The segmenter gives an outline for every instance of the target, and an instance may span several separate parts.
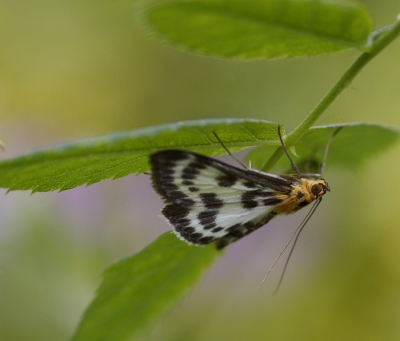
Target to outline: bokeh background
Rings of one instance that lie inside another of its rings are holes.
[[[148,3],[143,1],[41,1],[0,0],[0,136],[6,147],[0,158],[8,158],[35,148],[59,142],[181,120],[233,117],[259,118],[279,122],[289,131],[297,125],[360,53],[352,51],[308,59],[242,62],[207,58],[176,50],[149,36],[137,18],[137,10]],[[144,332],[142,340],[400,340],[400,243],[399,190],[400,145],[378,156],[357,173],[327,167],[326,174],[332,189],[303,232],[278,295],[272,296],[283,261],[260,290],[255,292],[271,263],[306,212],[276,219],[270,224],[230,247],[192,292],[165,315],[157,325]],[[163,203],[153,191],[147,175],[133,175],[114,181],[108,181],[59,193],[0,192],[0,340],[68,340],[100,282],[102,271],[114,261],[138,251],[169,229],[167,225],[158,215]],[[318,123],[368,121],[400,126],[400,40],[397,40],[368,65],[352,84],[329,109]],[[363,1],[372,13],[377,28],[392,23],[400,11],[398,0]]]

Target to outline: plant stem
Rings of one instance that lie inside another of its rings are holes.
[[[330,105],[340,94],[345,89],[346,89],[355,77],[362,69],[366,64],[378,54],[400,34],[400,19],[393,24],[380,29],[370,34],[368,50],[362,54],[358,58],[342,76],[332,88],[328,92],[311,112],[307,116],[284,140],[286,148],[289,148],[295,145],[299,140],[310,128]],[[284,153],[282,147],[279,147],[264,166],[262,171],[269,171]]]

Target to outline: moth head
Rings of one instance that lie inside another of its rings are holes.
[[[321,178],[322,179],[319,179],[313,184],[311,188],[311,192],[318,198],[323,196],[327,191],[331,191],[330,190],[329,186],[326,180]]]

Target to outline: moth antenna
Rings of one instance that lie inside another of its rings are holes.
[[[309,212],[306,216],[301,225],[300,224],[301,228],[297,234],[287,258],[280,277],[277,285],[273,293],[274,296],[278,291],[280,287],[282,282],[288,265],[298,239],[304,227],[307,223],[317,208],[322,199],[321,197],[319,200],[315,202],[315,203]]]
[[[287,150],[284,144],[281,134],[280,129],[281,125],[279,123],[278,125],[278,133],[281,144],[282,147],[290,162],[291,166],[295,172],[296,172],[299,177],[301,177],[301,174],[298,168],[295,163],[294,163]]]
[[[218,141],[228,154],[237,162],[245,169],[246,169],[247,171],[248,167],[234,156],[221,140],[218,135],[217,135],[215,131],[213,131],[214,136],[216,137]]]
[[[320,174],[322,175],[324,171],[326,163],[329,150],[331,144],[334,138],[337,134],[343,127],[337,127],[331,136],[325,148],[324,156],[323,161],[320,168]]]
[[[323,198],[316,201],[301,223],[296,229],[286,244],[274,260],[263,279],[258,287],[256,291],[258,291],[266,280],[270,274],[276,263],[295,237],[295,240],[285,264],[284,268],[277,286],[274,291],[273,295],[275,295],[279,288],[284,276],[286,269],[295,246],[298,238],[301,232],[308,221],[309,220],[319,204]]]

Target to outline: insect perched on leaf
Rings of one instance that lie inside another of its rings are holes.
[[[155,153],[150,156],[152,182],[155,189],[165,201],[166,205],[161,211],[172,226],[175,233],[179,238],[191,244],[202,245],[214,242],[217,249],[221,249],[254,231],[266,224],[277,215],[293,213],[313,202],[314,203],[306,217],[281,253],[286,249],[296,233],[301,231],[316,209],[325,193],[330,190],[328,183],[320,174],[302,174],[292,160],[284,145],[279,126],[278,135],[283,149],[289,159],[295,174],[282,174],[278,176],[253,169],[242,164],[243,169],[238,168],[209,157],[194,153],[180,150],[166,150]],[[329,146],[339,129],[336,129],[326,146],[324,158],[321,168],[321,174],[325,165]],[[230,155],[229,151],[215,133],[216,137]]]

